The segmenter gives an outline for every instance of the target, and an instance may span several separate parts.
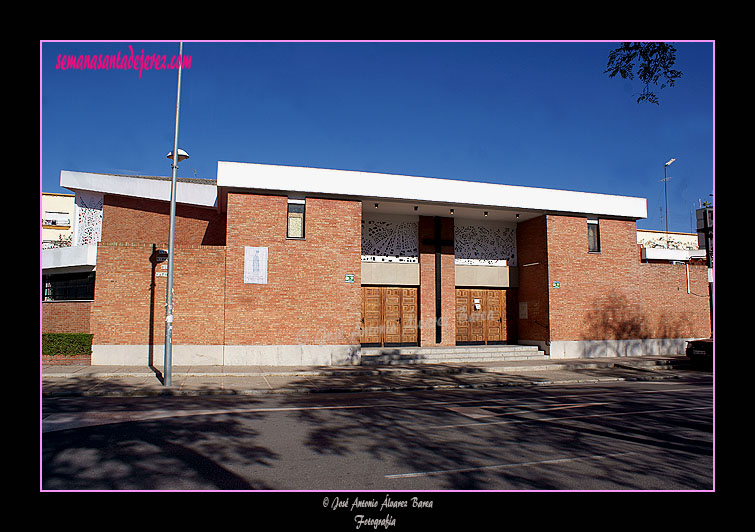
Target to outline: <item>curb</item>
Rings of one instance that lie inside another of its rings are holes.
[[[578,362],[574,363],[547,363],[538,365],[516,366],[475,367],[471,370],[463,367],[431,367],[435,364],[418,365],[412,368],[401,367],[381,369],[306,370],[300,371],[238,372],[228,373],[193,371],[181,372],[181,376],[194,377],[256,377],[275,376],[290,377],[323,376],[328,377],[361,376],[384,376],[417,374],[428,375],[450,375],[484,373],[507,373],[512,374],[535,371],[567,371],[581,369],[610,369],[614,368],[641,371],[648,371],[676,369],[673,365],[649,363],[636,365],[616,362]],[[142,377],[149,374],[143,371],[137,372],[105,372],[92,374],[72,373],[63,373],[43,374],[44,379],[88,377],[97,378],[130,377]]]
[[[171,388],[162,388],[122,390],[56,391],[41,392],[43,397],[145,397],[168,396],[174,397],[227,396],[250,396],[339,393],[360,393],[402,391],[418,391],[468,389],[491,389],[495,388],[582,384],[592,384],[604,382],[622,382],[672,380],[680,378],[678,374],[656,375],[629,377],[595,377],[575,379],[549,379],[526,382],[468,383],[428,385],[407,385],[323,387],[308,386],[283,389],[250,389],[246,390],[220,389],[183,390]]]

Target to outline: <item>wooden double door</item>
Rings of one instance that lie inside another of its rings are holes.
[[[490,344],[506,343],[508,339],[507,334],[507,322],[506,291],[502,289],[472,288],[456,288],[456,343],[461,344],[465,343]]]
[[[402,345],[417,345],[418,339],[418,288],[414,287],[362,286],[362,316],[360,334],[360,340],[363,345],[397,346]]]

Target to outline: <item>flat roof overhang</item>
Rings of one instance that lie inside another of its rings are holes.
[[[647,207],[645,198],[496,184],[456,180],[366,172],[219,161],[217,173],[217,189],[229,190],[268,191],[358,199],[363,202],[363,212],[381,212],[393,214],[415,214],[441,216],[450,216],[450,208],[454,208],[454,216],[459,218],[478,217],[488,210],[490,220],[521,221],[546,213],[555,213],[635,219],[646,218]],[[375,203],[379,204],[378,210],[373,207]]]
[[[644,198],[435,178],[340,170],[218,161],[217,180],[178,178],[177,203],[224,209],[225,196],[228,190],[265,193],[294,194],[361,200],[364,213],[377,212],[391,214],[449,216],[452,207],[456,218],[480,218],[487,211],[489,220],[515,222],[550,213],[611,217],[637,220],[647,216],[647,206]],[[60,185],[73,191],[85,191],[170,201],[170,177],[134,176],[67,171],[62,170]]]
[[[172,177],[121,175],[70,171],[62,170],[60,176],[60,185],[72,191],[85,191],[165,201],[170,201],[171,185]],[[176,203],[209,207],[217,207],[217,188],[215,180],[203,179],[177,178],[176,197]]]

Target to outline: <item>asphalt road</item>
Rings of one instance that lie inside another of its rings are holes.
[[[44,399],[42,413],[41,490],[391,490],[713,490],[713,393],[711,377],[675,380],[421,392],[315,394],[231,397],[71,398]],[[332,496],[322,507],[337,504]]]

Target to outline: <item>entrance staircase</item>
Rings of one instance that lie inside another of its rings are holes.
[[[536,346],[514,345],[474,345],[470,346],[428,347],[361,347],[361,365],[397,365],[420,364],[462,363],[532,360],[548,361],[549,357]]]

